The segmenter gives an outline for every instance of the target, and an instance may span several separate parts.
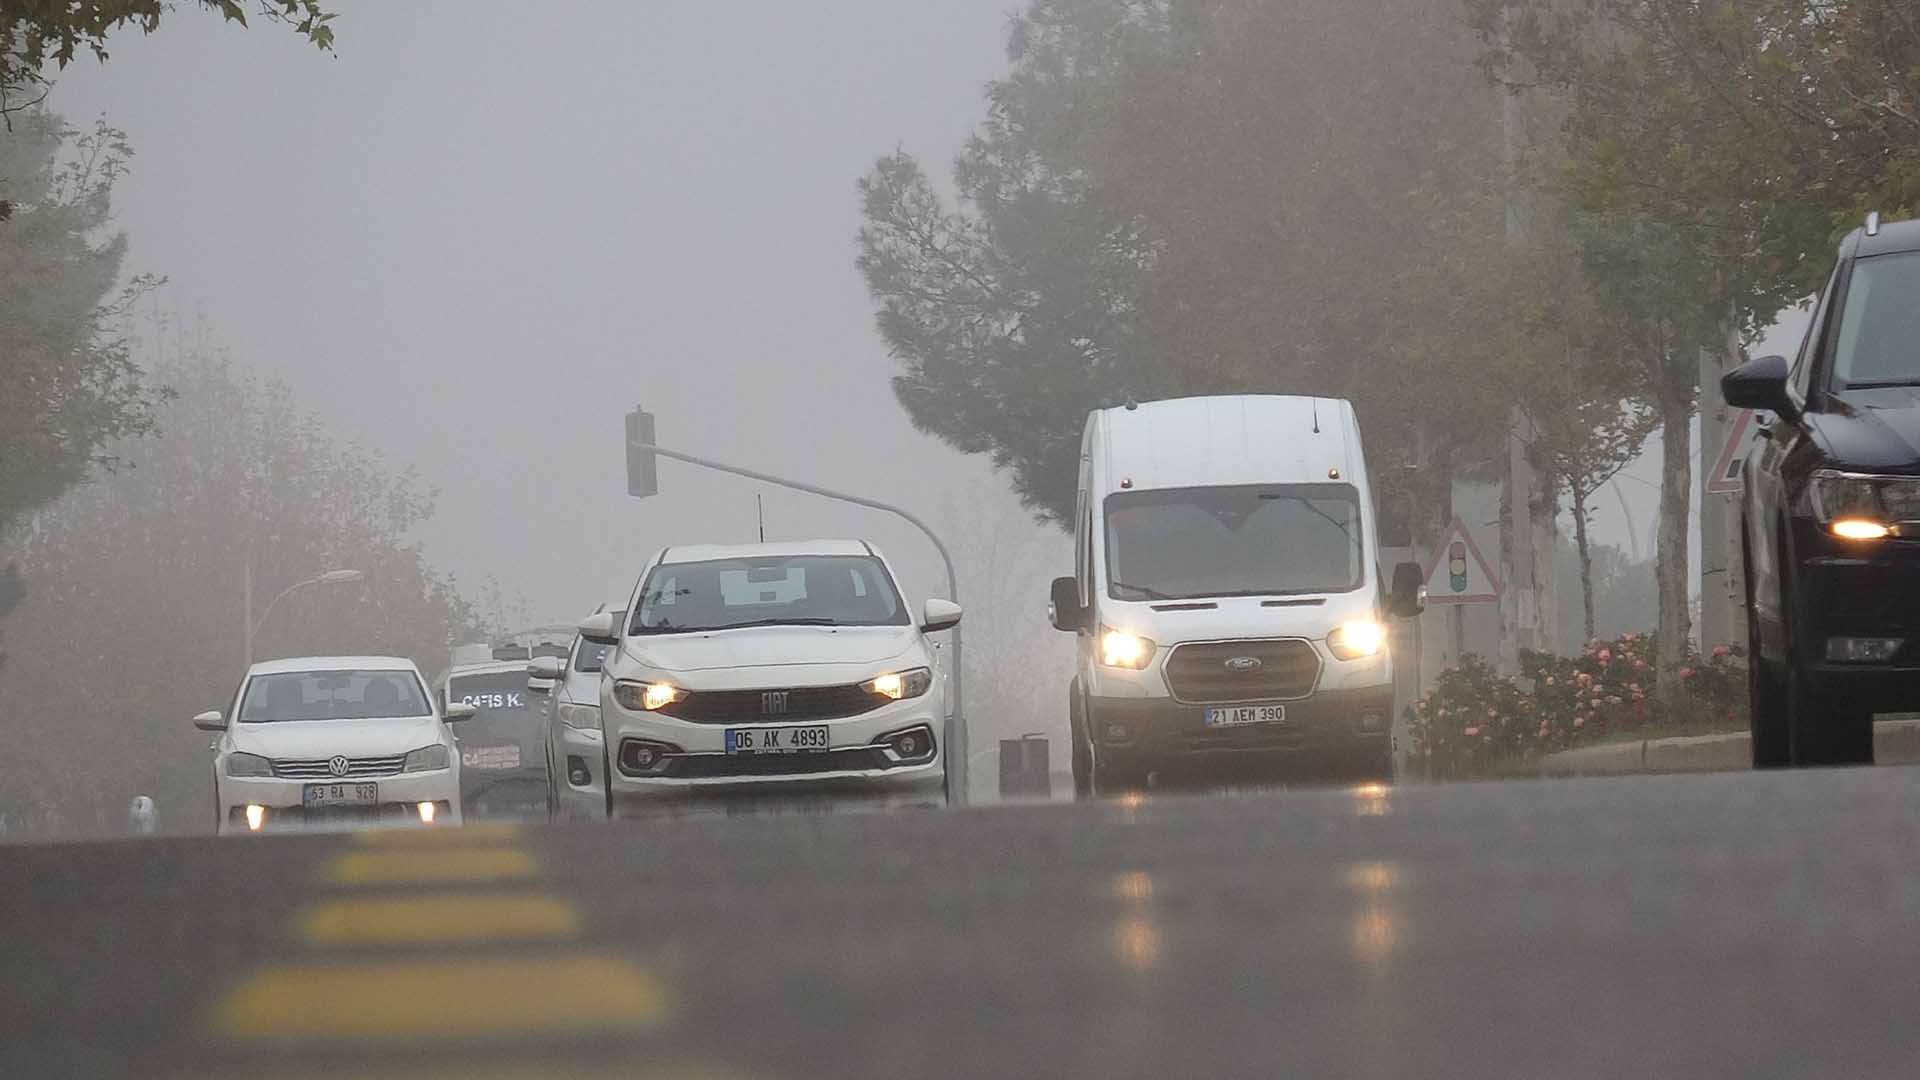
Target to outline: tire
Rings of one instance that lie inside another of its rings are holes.
[[[1757,770],[1786,768],[1792,764],[1792,745],[1789,728],[1784,689],[1780,675],[1762,653],[1760,628],[1755,601],[1752,566],[1743,528],[1743,559],[1746,582],[1746,611],[1748,654],[1748,682],[1752,767]]]
[[[1872,713],[1841,695],[1818,690],[1806,673],[1808,659],[1804,654],[1804,644],[1795,639],[1792,595],[1782,578],[1782,618],[1787,627],[1787,661],[1782,700],[1793,767],[1816,767],[1872,765],[1874,761]]]
[[[1094,795],[1092,753],[1086,717],[1086,709],[1077,679],[1070,685],[1069,716],[1070,755],[1075,799],[1085,799]]]

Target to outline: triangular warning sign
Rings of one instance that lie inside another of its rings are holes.
[[[1726,438],[1706,479],[1705,492],[1712,494],[1736,494],[1743,490],[1742,469],[1749,446],[1749,436],[1751,432],[1753,411],[1749,409],[1739,409],[1728,425]]]
[[[1495,603],[1500,599],[1502,586],[1462,521],[1455,518],[1435,549],[1433,557],[1425,572],[1429,604],[1455,604]]]

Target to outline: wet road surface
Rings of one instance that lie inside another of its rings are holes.
[[[1131,797],[1099,803],[853,814],[683,817],[568,826],[478,826],[459,831],[46,845],[0,849],[0,1076],[994,1076],[1914,1076],[1920,1044],[1920,769],[1842,773],[1763,774]]]

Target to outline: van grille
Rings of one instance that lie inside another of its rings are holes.
[[[1195,643],[1176,646],[1165,665],[1169,689],[1176,700],[1190,704],[1216,704],[1299,699],[1313,693],[1322,663],[1310,643],[1303,639]]]
[[[339,775],[332,771],[330,758],[306,759],[275,759],[272,763],[273,775],[280,778],[327,780],[388,776],[399,774],[404,764],[405,754],[387,756],[347,759],[347,770]]]

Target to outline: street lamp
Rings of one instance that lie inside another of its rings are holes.
[[[252,615],[252,590],[251,569],[250,562],[246,568],[244,595],[244,646],[246,666],[250,668],[253,661],[253,640],[279,602],[292,593],[306,587],[345,584],[361,581],[365,575],[358,569],[338,569],[325,572],[311,579],[298,582],[284,589],[272,599],[256,621]]]

